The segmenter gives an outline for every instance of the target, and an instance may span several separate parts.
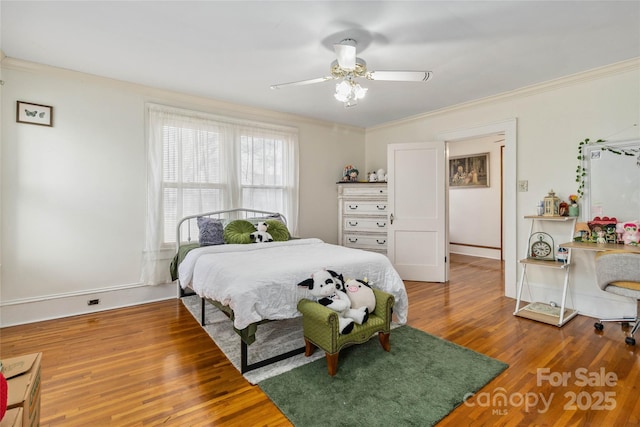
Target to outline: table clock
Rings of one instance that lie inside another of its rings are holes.
[[[542,232],[533,232],[529,239],[529,250],[528,259],[548,260],[552,261],[555,260],[554,247],[554,242],[552,237],[548,233]]]

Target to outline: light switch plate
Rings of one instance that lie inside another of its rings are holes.
[[[528,181],[526,180],[522,180],[518,181],[518,191],[521,192],[527,192],[528,190]]]

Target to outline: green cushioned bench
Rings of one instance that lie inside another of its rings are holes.
[[[369,319],[362,325],[355,325],[353,331],[348,334],[342,335],[338,333],[338,313],[316,302],[306,299],[299,301],[297,308],[303,315],[303,322],[305,345],[305,356],[311,356],[317,347],[325,351],[329,376],[333,376],[337,373],[338,355],[340,350],[346,346],[353,344],[358,344],[366,342],[377,332],[383,349],[390,352],[390,337],[392,313],[392,309],[395,301],[392,295],[377,289],[373,289],[376,299],[376,306],[373,312],[369,314]]]

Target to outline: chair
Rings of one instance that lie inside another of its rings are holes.
[[[595,260],[597,283],[602,290],[618,295],[628,297],[640,302],[640,253],[620,250],[598,252]],[[624,324],[634,323],[631,331],[624,341],[629,345],[635,345],[635,340],[634,335],[640,326],[640,320],[636,311],[636,317],[625,317],[606,319],[601,319],[594,324],[595,329],[601,332],[604,328],[602,322],[620,322]]]
[[[299,300],[297,308],[303,315],[303,324],[305,344],[305,353],[307,357],[311,356],[317,347],[325,351],[329,376],[334,376],[337,371],[339,350],[349,345],[363,343],[367,341],[377,332],[382,346],[386,352],[390,351],[390,337],[392,310],[395,300],[393,296],[377,289],[373,289],[376,299],[376,306],[373,312],[369,314],[368,320],[362,325],[355,325],[353,330],[348,334],[342,335],[338,333],[338,313],[316,302],[306,299]]]

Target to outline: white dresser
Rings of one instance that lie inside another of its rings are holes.
[[[387,184],[383,182],[379,183],[338,183],[339,229],[338,241],[340,245],[383,253],[387,253],[387,230],[388,216],[387,193]]]

